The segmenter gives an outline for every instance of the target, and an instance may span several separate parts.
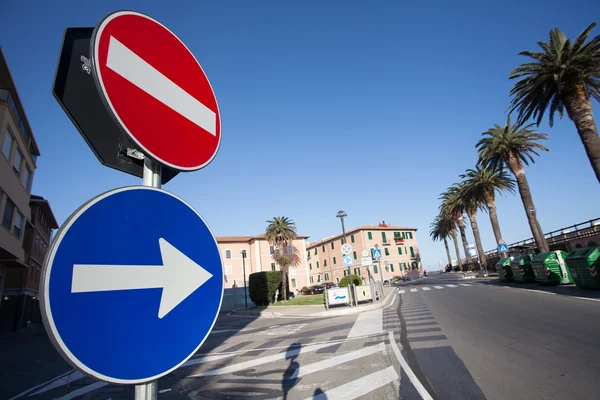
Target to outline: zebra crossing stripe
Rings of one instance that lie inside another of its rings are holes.
[[[386,350],[384,341],[374,346],[370,346],[359,350],[343,354],[342,355],[327,359],[297,368],[293,374],[286,379],[293,379],[324,370],[360,358],[380,352],[384,352]]]
[[[469,287],[473,285],[471,284],[466,284],[462,283],[464,284],[460,284],[460,286],[462,286]]]
[[[303,347],[299,346],[289,350],[272,355],[227,366],[187,376],[188,377],[196,377],[220,375],[237,372],[257,366],[273,362],[306,353],[315,351],[325,347],[332,346],[339,343],[339,341],[335,342],[332,342],[307,346]]]
[[[401,294],[405,294],[405,290],[399,290],[399,292],[397,293]]]
[[[443,287],[441,286],[434,286],[435,289],[443,289]]]
[[[395,381],[399,378],[393,366],[387,368],[354,380],[350,382],[314,396],[310,396],[305,400],[351,400],[356,399],[369,393],[387,384]]]
[[[427,291],[432,290],[428,287],[423,287],[422,289],[423,291]]]
[[[448,284],[445,286],[453,288],[457,288],[459,286],[452,284]]]
[[[417,292],[417,289],[410,289],[410,292]]]

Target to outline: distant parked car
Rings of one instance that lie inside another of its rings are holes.
[[[324,284],[325,288],[328,289],[334,288],[338,285],[332,282],[327,282],[325,283]]]
[[[313,295],[314,294],[322,294],[324,291],[324,287],[320,285],[315,285],[311,287]]]

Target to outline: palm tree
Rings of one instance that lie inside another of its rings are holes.
[[[459,176],[464,180],[464,185],[470,196],[480,203],[484,204],[488,212],[497,244],[502,240],[502,236],[496,210],[496,202],[495,197],[496,193],[502,194],[504,192],[515,193],[515,181],[509,177],[505,169],[501,169],[477,165],[475,170],[471,169],[466,170],[465,174]]]
[[[483,249],[477,221],[477,211],[482,207],[483,203],[469,192],[469,188],[462,181],[459,185],[459,192],[458,201],[459,205],[466,213],[470,222],[479,256],[479,261],[482,269],[487,269],[487,258]]]
[[[448,219],[438,215],[430,225],[430,236],[434,241],[438,241],[443,240],[447,256],[449,266],[452,267],[452,263],[447,238],[451,235],[451,231],[454,226],[454,222]]]
[[[531,129],[534,124],[523,126],[521,121],[511,125],[510,114],[504,127],[497,125],[482,134],[483,138],[479,140],[476,145],[479,155],[479,165],[500,169],[507,166],[515,177],[520,195],[535,242],[540,252],[548,252],[549,248],[537,221],[535,214],[535,208],[525,171],[524,166],[535,162],[533,155],[539,156],[538,151],[550,151],[538,141],[547,139],[547,135]]]
[[[463,214],[464,210],[463,206],[460,202],[460,189],[458,184],[454,184],[445,192],[440,195],[440,200],[442,200],[442,204],[440,206],[440,213],[454,220],[459,229],[467,263],[469,267],[473,264],[471,258],[468,252],[468,244],[467,240]]]
[[[585,43],[596,23],[593,23],[571,42],[559,28],[551,29],[549,42],[537,42],[543,52],[522,51],[518,54],[529,57],[534,61],[522,64],[510,72],[509,79],[520,79],[514,86],[510,93],[512,97],[510,112],[517,110],[520,122],[527,121],[532,115],[539,127],[545,112],[549,107],[549,123],[552,127],[555,111],[562,118],[565,107],[569,117],[574,123],[596,176],[600,182],[600,139],[593,116],[591,97],[600,102],[600,35]]]
[[[275,217],[271,220],[266,221],[268,225],[265,232],[265,239],[278,250],[275,255],[280,265],[282,272],[282,285],[284,294],[283,296],[285,302],[287,299],[287,274],[291,261],[290,257],[283,255],[289,244],[293,242],[297,237],[296,227],[294,221],[286,217]],[[279,262],[282,258],[284,259],[280,262]]]

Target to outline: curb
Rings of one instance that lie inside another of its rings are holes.
[[[395,286],[388,289],[394,290],[393,296],[392,294],[387,295],[384,300],[379,303],[348,308],[343,308],[332,310],[327,310],[304,315],[295,315],[272,311],[268,311],[266,310],[261,313],[244,313],[245,309],[233,310],[227,313],[227,315],[260,317],[265,318],[323,318],[361,313],[361,312],[374,310],[386,306],[390,303],[389,299],[395,299],[397,294]],[[302,306],[294,306],[297,307],[304,307]]]

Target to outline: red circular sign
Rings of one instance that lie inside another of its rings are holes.
[[[220,115],[216,98],[207,76],[194,56],[181,40],[159,22],[141,13],[130,11],[120,11],[108,15],[94,30],[91,45],[92,61],[95,81],[109,111],[117,122],[148,156],[165,165],[181,171],[197,170],[209,164],[217,153],[221,137]]]

